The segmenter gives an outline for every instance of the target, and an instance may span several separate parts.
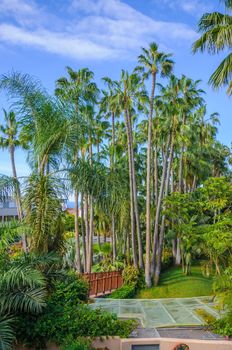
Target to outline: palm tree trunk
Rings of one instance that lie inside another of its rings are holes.
[[[182,193],[183,193],[183,148],[182,146],[179,160],[179,187],[178,185],[179,189],[179,192]]]
[[[115,221],[114,214],[112,214],[112,248],[113,258],[113,262],[115,262],[117,254],[116,245],[116,240],[115,225]]]
[[[193,192],[196,188],[197,178],[195,174],[194,175],[192,185],[192,190]]]
[[[79,273],[81,272],[81,265],[80,248],[79,230],[78,218],[79,216],[79,207],[78,202],[79,198],[79,194],[76,190],[75,192],[75,240],[76,258],[76,268]]]
[[[87,269],[88,254],[89,240],[89,221],[88,217],[89,211],[88,196],[89,195],[85,194],[84,205],[84,214],[85,226],[85,230],[86,238],[85,236],[86,248],[86,271]]]
[[[94,216],[93,209],[93,198],[91,194],[90,193],[89,200],[89,209],[90,213],[89,224],[89,230],[88,249],[87,268],[87,272],[90,273],[91,273],[92,266],[93,240],[93,229],[94,231],[93,220]],[[92,159],[93,155],[92,148],[92,142],[90,137],[89,142],[90,140],[89,153],[89,160],[91,166],[92,164]]]
[[[83,258],[83,263],[84,271],[85,273],[87,268],[86,265],[86,244],[85,229],[84,212],[83,194],[84,193],[81,193],[81,224],[82,238],[82,242]]]
[[[22,221],[23,217],[23,213],[21,199],[21,194],[17,176],[15,161],[15,157],[14,150],[15,152],[14,146],[10,146],[9,153],[10,151],[10,155],[12,170],[13,177],[15,180],[15,191],[16,203],[19,221]],[[22,242],[23,250],[26,254],[28,251],[26,235],[24,234],[22,234]]]
[[[114,262],[116,260],[117,252],[117,246],[115,230],[115,215],[113,211],[111,217],[111,222],[112,246],[112,256]],[[112,113],[112,155],[110,161],[111,164],[110,165],[111,170],[114,171],[115,159],[115,115],[113,111]],[[114,211],[114,208],[113,209]]]
[[[177,237],[176,244],[176,254],[175,261],[175,265],[178,266],[181,264],[181,255],[180,242],[180,238]]]
[[[159,224],[161,209],[164,192],[167,174],[167,167],[169,150],[171,137],[170,133],[169,133],[167,142],[166,147],[166,152],[164,152],[163,163],[163,169],[160,187],[158,200],[156,210],[155,223],[154,228],[153,247],[151,265],[151,273],[154,274],[155,270],[156,257],[159,233]]]
[[[151,208],[151,159],[152,137],[152,126],[153,112],[153,108],[155,88],[155,74],[152,74],[152,85],[150,101],[150,107],[148,125],[148,130],[147,153],[147,162],[146,185],[146,250],[145,273],[145,278],[146,286],[151,288],[150,260],[151,238],[151,218],[150,214]]]
[[[155,203],[157,207],[158,201],[158,156],[157,145],[155,145],[154,150],[154,185],[155,199]]]
[[[180,154],[179,165],[179,192],[182,193],[183,193],[183,160],[184,146],[184,142],[182,142]],[[182,125],[181,136],[183,136],[183,127],[185,126],[186,122],[186,117],[184,114],[182,121]]]
[[[97,241],[99,249],[101,249],[101,239],[99,231],[97,233]]]
[[[155,285],[158,285],[160,276],[162,260],[163,247],[165,230],[165,225],[166,215],[164,214],[163,213],[162,217],[160,233],[158,249],[157,254],[157,262],[155,272]],[[174,136],[173,134],[172,138],[170,150],[170,155],[168,165],[166,181],[165,186],[164,195],[167,196],[169,187],[170,177],[173,159],[174,143]]]
[[[138,265],[137,253],[135,235],[135,231],[134,212],[134,203],[133,184],[132,164],[131,141],[131,139],[129,130],[128,117],[127,111],[125,111],[125,120],[127,135],[128,156],[129,172],[130,195],[130,207],[131,227],[131,238],[132,246],[133,262],[135,267],[139,266]]]
[[[90,198],[89,208],[90,212],[90,218],[89,223],[90,221],[89,228],[89,233],[88,250],[87,267],[87,272],[90,273],[91,273],[92,265],[92,257],[93,239],[93,228],[94,230],[93,223],[93,199],[91,195]]]
[[[127,115],[129,131],[130,144],[131,160],[132,181],[133,194],[134,208],[137,236],[138,245],[139,261],[139,267],[143,269],[144,267],[143,257],[142,240],[140,226],[139,210],[138,208],[137,191],[136,181],[135,170],[134,155],[133,140],[133,134],[131,122],[131,116],[130,116],[128,111],[127,110]]]

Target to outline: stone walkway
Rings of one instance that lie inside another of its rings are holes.
[[[175,326],[190,326],[201,325],[205,322],[196,314],[196,309],[202,309],[217,318],[218,314],[214,307],[215,305],[210,297],[200,297],[198,298],[163,299],[109,299],[111,298],[103,299],[95,299],[95,303],[89,305],[93,308],[97,308],[99,307],[112,313],[116,313],[121,318],[133,318],[139,320],[143,328],[151,328]]]

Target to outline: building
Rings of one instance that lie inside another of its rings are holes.
[[[0,200],[0,222],[3,221],[9,221],[14,219],[18,219],[18,213],[16,204],[15,200],[12,197],[5,200],[4,201]]]

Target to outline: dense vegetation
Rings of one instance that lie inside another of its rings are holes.
[[[50,96],[38,81],[26,74],[15,72],[5,74],[0,76],[0,87],[12,102],[12,108],[4,113],[5,123],[1,126],[0,146],[9,151],[12,167],[12,177],[0,175],[0,196],[3,201],[12,195],[15,199],[18,211],[18,222],[0,223],[0,270],[2,277],[0,283],[0,346],[5,349],[10,348],[14,337],[21,342],[31,343],[36,339],[38,346],[42,346],[48,341],[55,341],[67,348],[75,347],[75,337],[80,336],[79,343],[83,342],[82,336],[120,335],[127,336],[133,327],[133,323],[119,321],[116,316],[97,310],[90,310],[87,305],[87,287],[78,274],[84,272],[124,269],[124,286],[112,295],[116,298],[134,297],[144,285],[153,288],[141,293],[160,297],[165,289],[165,274],[160,280],[161,272],[173,265],[182,266],[182,277],[179,269],[169,270],[184,284],[192,272],[192,280],[200,268],[192,267],[193,261],[201,265],[203,294],[210,293],[213,280],[213,291],[222,297],[222,303],[231,310],[232,276],[231,266],[232,256],[232,194],[230,165],[231,161],[230,149],[217,140],[217,126],[220,117],[218,112],[208,116],[205,93],[201,88],[201,83],[183,75],[179,77],[174,75],[174,63],[172,55],[161,52],[157,44],[151,43],[147,48],[143,48],[138,58],[138,64],[131,73],[123,70],[117,82],[105,76],[98,87],[94,79],[94,73],[87,68],[77,70],[67,67],[67,76],[57,79],[54,94]],[[26,151],[31,174],[18,179],[15,158],[15,149],[20,147]],[[206,47],[207,42],[215,52],[231,43],[221,41],[207,32],[195,45],[195,50]],[[220,333],[231,335],[231,311],[224,318],[215,322],[214,327]],[[220,16],[214,14],[204,16],[200,23],[200,31],[211,30]],[[63,210],[63,204],[71,194],[75,199],[75,215],[66,215]],[[225,75],[215,82],[215,86],[229,82],[230,72],[228,66]],[[97,244],[93,244],[93,237],[97,236]],[[232,6],[228,0],[226,4],[229,10]],[[21,242],[22,249],[18,248],[17,242]],[[226,14],[227,22],[232,18]],[[106,244],[107,237],[112,241]]]

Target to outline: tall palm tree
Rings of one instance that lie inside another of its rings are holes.
[[[185,128],[186,124],[188,121],[187,119],[191,116],[193,111],[202,104],[203,100],[201,96],[204,92],[203,90],[198,88],[200,82],[199,80],[195,81],[183,75],[178,81],[177,88],[179,93],[179,97],[181,102],[180,109],[181,113],[180,117],[181,119],[181,129],[180,136],[181,140],[180,141],[181,145],[180,149],[179,170],[179,192],[182,193],[183,191],[183,183],[184,185],[183,176],[183,158],[185,146],[185,137],[189,135],[188,129],[186,133]]]
[[[116,92],[114,88],[114,84],[112,80],[108,78],[103,78],[103,80],[106,84],[108,89],[108,91],[102,91],[103,95],[101,101],[101,110],[105,115],[107,117],[111,118],[111,136],[110,159],[110,168],[112,172],[112,174],[115,170],[115,120],[120,114],[120,108],[115,100],[115,96]],[[117,260],[116,259],[117,251],[116,237],[115,226],[115,217],[114,208],[112,208],[111,219],[112,242],[112,251],[113,261]]]
[[[230,53],[232,44],[231,28],[232,22],[231,10],[232,10],[232,0],[223,0],[225,7],[225,13],[216,12],[210,13],[205,13],[201,18],[198,24],[198,30],[202,35],[193,45],[193,52],[202,51],[200,52],[206,51],[211,54],[216,54],[225,50],[229,50],[229,53],[223,60],[209,79],[209,83],[216,89],[222,86],[227,86],[227,92],[230,96],[232,92],[232,53]]]
[[[81,124],[82,113],[83,107],[96,101],[97,88],[95,83],[93,81],[93,72],[86,68],[81,69],[75,72],[71,67],[67,67],[68,78],[64,77],[59,78],[56,82],[56,87],[55,94],[67,103],[72,103],[70,104],[74,106],[74,110],[71,118],[75,124]],[[77,271],[81,272],[80,240],[79,235],[78,219],[79,213],[79,194],[77,189],[75,189],[74,199],[75,203],[75,231],[76,253],[76,263]],[[83,144],[84,138],[83,131],[79,128],[78,132],[72,140],[72,145],[69,144],[67,152],[70,156],[70,148],[72,148],[72,157],[71,162],[75,165],[79,157],[79,151]],[[86,261],[84,261],[84,269],[86,269]],[[86,251],[82,256],[86,257]],[[85,249],[85,242],[83,246]]]
[[[133,117],[134,109],[140,105],[143,100],[147,98],[146,92],[144,89],[143,81],[140,78],[136,73],[130,74],[122,69],[120,81],[115,83],[115,87],[116,93],[115,98],[118,104],[121,108],[124,115],[127,137],[128,156],[129,172],[130,187],[131,205],[131,225],[132,243],[133,257],[135,266],[137,266],[137,255],[135,235],[135,224],[136,222],[137,239],[138,243],[139,265],[142,269],[144,265],[143,258],[142,238],[141,233],[139,211],[138,205],[137,194],[137,189],[135,169],[134,144],[133,129]]]
[[[0,148],[9,150],[12,170],[13,179],[15,180],[15,193],[16,203],[18,215],[19,220],[22,221],[23,217],[23,213],[21,199],[20,186],[18,180],[15,161],[15,149],[19,147],[25,147],[25,143],[19,138],[19,123],[17,122],[15,113],[11,110],[8,114],[6,110],[3,110],[4,116],[5,126],[0,124],[0,130],[2,134],[0,137]],[[24,252],[27,252],[27,246],[26,237],[24,233],[22,236],[22,243]]]
[[[145,274],[145,278],[147,287],[151,287],[150,262],[150,254],[151,232],[151,217],[150,213],[151,209],[151,165],[152,143],[153,112],[156,79],[159,73],[163,78],[167,76],[171,73],[173,66],[173,61],[170,59],[171,55],[163,53],[158,51],[158,45],[154,42],[150,44],[148,49],[142,48],[142,54],[137,58],[141,66],[136,69],[143,73],[145,78],[151,78],[150,106],[149,111],[148,126],[147,149],[147,162],[146,185],[146,251]]]

